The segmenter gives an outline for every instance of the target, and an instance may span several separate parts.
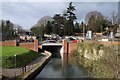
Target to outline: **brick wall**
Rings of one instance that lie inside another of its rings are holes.
[[[19,46],[32,50],[38,52],[38,40],[34,40],[34,42],[28,43],[19,43]]]
[[[120,42],[98,42],[101,44],[106,44],[110,45],[111,44],[116,45],[120,44]]]
[[[63,40],[63,53],[67,53],[67,40]]]
[[[68,53],[72,53],[77,47],[77,43],[68,43]]]
[[[30,42],[32,43],[19,43],[19,46],[32,50],[34,50],[34,43]]]
[[[68,43],[67,40],[63,40],[63,51],[64,55],[66,53],[72,53],[72,51],[74,51],[77,47],[77,43]],[[120,42],[98,42],[96,43],[107,45],[111,45],[112,44],[116,45],[120,44]],[[93,43],[95,41],[85,41],[88,43]],[[79,42],[79,41],[78,40],[78,42]]]
[[[34,51],[38,52],[38,48],[39,44],[38,45],[38,40],[35,39],[34,42]]]
[[[64,55],[66,53],[72,53],[72,51],[74,51],[77,47],[77,43],[68,43],[67,40],[63,40],[63,51]],[[78,42],[79,42],[79,41],[78,40]]]
[[[12,40],[8,41],[4,41],[0,42],[0,46],[16,46],[16,40]]]
[[[62,66],[64,66],[69,63],[70,64],[72,64],[73,60],[73,54],[72,53],[66,54],[67,53],[63,54],[62,62]]]

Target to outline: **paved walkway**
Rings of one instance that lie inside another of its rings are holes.
[[[37,64],[40,63],[43,58],[47,57],[47,55],[43,56],[38,58],[34,61],[25,67],[24,68],[10,69],[2,69],[2,75],[5,76],[10,77],[8,78],[13,78],[20,75],[21,74],[22,74],[31,70],[34,69]]]

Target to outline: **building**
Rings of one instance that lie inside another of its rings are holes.
[[[8,40],[8,35],[5,33],[1,34],[3,33],[0,33],[0,41],[3,41]]]
[[[120,38],[120,24],[119,27],[117,29],[117,33],[115,35],[116,38]]]

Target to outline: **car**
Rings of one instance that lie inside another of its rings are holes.
[[[78,40],[71,37],[69,37],[68,39],[68,43],[69,42],[77,43]]]
[[[58,41],[52,40],[46,40],[41,42],[42,44],[45,43],[56,43]]]

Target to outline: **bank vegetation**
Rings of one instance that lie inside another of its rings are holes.
[[[106,45],[100,44],[96,42],[91,43],[83,42],[85,43],[80,43],[79,42],[78,47],[74,52],[74,60],[75,64],[81,67],[81,66],[85,68],[88,71],[89,77],[100,78],[118,78],[118,67],[120,67],[118,63],[118,45]]]

